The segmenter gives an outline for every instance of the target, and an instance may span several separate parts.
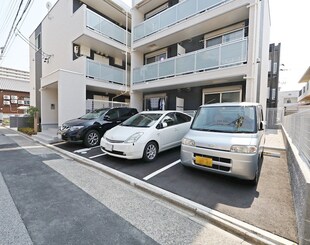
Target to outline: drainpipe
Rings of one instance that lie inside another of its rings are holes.
[[[127,65],[128,61],[128,51],[127,53],[128,49],[128,13],[126,10],[126,25],[125,40],[126,38],[125,42],[126,46],[125,55],[125,72],[126,70],[125,75],[125,91],[123,92],[120,93],[122,94],[117,95],[112,98],[112,105],[113,107],[113,102],[115,98],[119,97],[127,93],[128,93],[128,63]]]

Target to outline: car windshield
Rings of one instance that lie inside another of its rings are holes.
[[[137,114],[128,119],[121,124],[122,126],[135,127],[150,127],[155,124],[158,120],[163,114],[159,113],[140,113],[138,114]]]
[[[98,109],[93,111],[86,114],[81,117],[80,118],[80,119],[89,120],[96,119],[100,117],[104,114],[110,109],[107,108],[105,109]]]
[[[230,133],[253,133],[257,132],[256,115],[254,106],[213,106],[215,107],[209,106],[211,107],[201,107],[197,113],[192,125],[191,128],[195,130],[208,131]]]

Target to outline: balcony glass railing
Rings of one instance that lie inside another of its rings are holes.
[[[101,16],[88,9],[87,10],[86,26],[91,29],[103,35],[113,39],[125,45],[126,45],[126,30],[120,27]],[[131,35],[128,31],[127,34],[127,46],[130,46]]]
[[[115,67],[104,64],[91,60],[87,59],[86,64],[86,76],[94,79],[111,83],[113,83],[121,85],[125,85],[125,70],[120,69]]]
[[[178,22],[195,15],[205,10],[209,9],[228,1],[226,0],[185,0],[162,12],[134,27],[133,31],[134,41],[138,40],[147,36],[151,34],[159,31]]]
[[[242,64],[242,63],[247,61],[247,39],[241,40],[222,45],[201,50],[189,53],[184,55],[171,58],[161,61],[142,66],[143,67],[135,68],[133,70],[133,83],[138,83],[147,81],[152,80],[156,80],[162,78],[175,76],[190,73],[198,72],[206,70]]]

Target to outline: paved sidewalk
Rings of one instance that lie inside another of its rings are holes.
[[[265,148],[267,151],[270,150],[279,150],[281,151],[286,149],[283,138],[283,135],[282,130],[278,129],[267,129],[266,132],[266,137]]]

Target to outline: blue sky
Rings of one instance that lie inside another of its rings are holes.
[[[285,64],[286,71],[281,72],[280,79],[284,90],[297,89],[296,84],[306,70],[310,65],[310,45],[309,18],[307,17],[310,7],[310,0],[299,0],[295,2],[279,0],[269,0],[270,5],[271,23],[270,43],[277,43],[281,42],[281,63]],[[29,45],[18,36],[16,36],[5,57],[0,63],[1,66],[24,70],[29,70]],[[47,13],[46,4],[47,0],[34,0],[29,12],[25,19],[20,27],[20,32],[28,38]],[[1,0],[0,17],[0,46],[3,46],[11,25],[4,25],[10,5],[14,2],[20,2],[15,0]],[[132,0],[123,0],[130,6]],[[49,0],[53,5],[57,0]]]

